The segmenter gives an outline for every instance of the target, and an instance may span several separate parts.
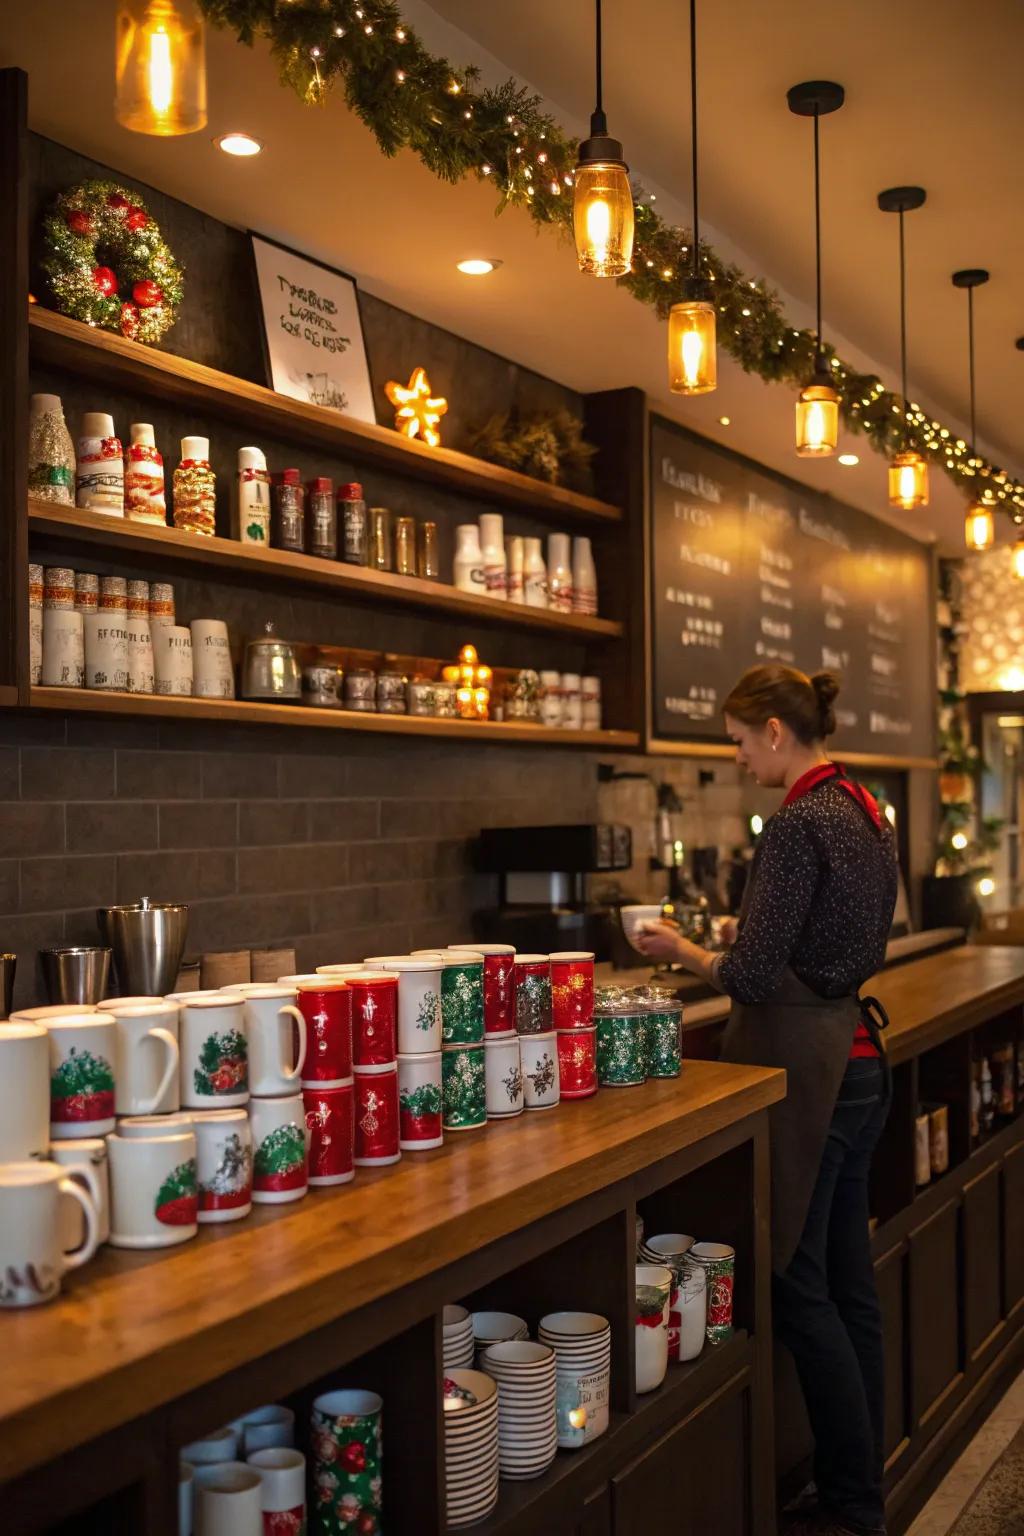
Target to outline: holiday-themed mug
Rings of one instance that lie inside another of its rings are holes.
[[[308,1185],[308,1141],[303,1095],[298,1092],[286,1098],[255,1098],[250,1101],[249,1112],[253,1144],[253,1202],[259,1204],[286,1203],[300,1199],[306,1194]]]
[[[597,1056],[599,1083],[603,1086],[633,1086],[645,1083],[647,1074],[646,1019],[640,1012],[599,1014],[597,1018]]]
[[[730,1245],[712,1242],[698,1242],[690,1249],[688,1257],[704,1269],[707,1279],[706,1337],[710,1344],[722,1343],[733,1335],[733,1309],[735,1270],[735,1251]]]
[[[147,1116],[125,1117],[119,1120],[117,1126],[118,1134],[126,1138],[135,1139],[172,1134],[177,1134],[191,1130],[195,1111],[177,1111],[173,1113]]]
[[[98,1244],[107,1243],[110,1232],[110,1201],[109,1168],[106,1141],[100,1137],[87,1139],[57,1141],[50,1145],[50,1160],[58,1164],[86,1190],[96,1210]],[[86,1230],[82,1210],[70,1202],[62,1202],[60,1244],[65,1251],[77,1249],[85,1242]]]
[[[309,1185],[314,1186],[330,1186],[350,1182],[354,1176],[355,1130],[355,1091],[352,1082],[336,1086],[303,1088],[302,1097],[308,1146]]]
[[[516,951],[514,945],[481,943],[449,946],[449,951],[479,954],[483,960],[484,1026],[486,1036],[507,1034],[515,1031],[515,965]]]
[[[191,631],[183,626],[151,623],[154,670],[157,694],[168,696],[191,696],[193,689],[193,660]]]
[[[46,1021],[50,1058],[50,1136],[54,1139],[102,1136],[115,1127],[115,1088],[116,1028],[114,1015],[93,1010],[69,1008]]]
[[[344,981],[351,994],[353,1042],[353,1064],[356,1071],[388,1070],[395,1064],[397,1050],[397,1005],[398,973],[384,971],[359,970],[345,973]]]
[[[47,1032],[43,1024],[16,1019],[0,1024],[0,1164],[46,1158],[50,1139],[50,1089],[49,1046]]]
[[[549,955],[551,970],[552,1020],[556,1030],[589,1026],[593,1021],[594,999],[594,952],[559,952]]]
[[[319,1506],[316,1528],[319,1536],[336,1536],[343,1531],[358,1531],[364,1536],[381,1536],[382,1418],[383,1400],[374,1392],[356,1389],[332,1391],[315,1398],[310,1422],[314,1468],[313,1484],[321,1497],[326,1489],[331,1496]]]
[[[568,1099],[583,1098],[593,1095],[598,1089],[596,1042],[597,1031],[595,1026],[557,1032],[557,1045],[561,1098]]]
[[[290,1448],[277,1446],[257,1450],[247,1457],[247,1463],[258,1472],[261,1480],[261,1503],[263,1514],[263,1536],[299,1536],[306,1524],[305,1459],[302,1453]]]
[[[341,1086],[349,1081],[352,1075],[352,1037],[351,994],[344,982],[318,979],[297,984],[297,1008],[306,1022],[308,1047],[301,1079],[303,1087]]]
[[[440,1050],[430,1053],[400,1054],[398,1058],[399,1120],[399,1146],[402,1151],[428,1150],[443,1145],[441,1065],[442,1056]]]
[[[645,1015],[645,1026],[647,1061],[647,1076],[654,1078],[674,1078],[679,1076],[681,1071],[681,1039],[682,1005],[670,998],[647,1008]]]
[[[215,619],[195,619],[191,623],[193,678],[193,692],[196,697],[233,698],[235,694],[233,668],[227,626],[224,621]]]
[[[668,1266],[641,1264],[635,1267],[635,1386],[638,1394],[652,1391],[662,1383],[667,1372],[669,1353],[669,1307],[673,1276]]]
[[[110,1011],[115,1019],[115,1110],[118,1115],[141,1116],[178,1111],[180,1103],[180,1062],[178,1036],[178,1009],[174,1004],[162,1002],[157,1004],[114,1005]]]
[[[85,680],[84,619],[80,612],[57,609],[46,609],[42,615],[42,635],[41,682],[45,686],[83,687]]]
[[[399,1160],[401,1153],[399,1142],[399,1097],[397,1067],[397,1062],[390,1067],[368,1072],[355,1070],[355,1166],[376,1166],[390,1164]]]
[[[234,994],[186,994],[180,1005],[181,1100],[184,1107],[202,1109],[242,1107],[249,1100],[248,1053],[242,1000]]]
[[[479,1128],[486,1123],[486,1086],[485,1049],[482,1043],[474,1045],[453,1045],[444,1047],[442,1053],[443,1126],[445,1131],[461,1131]]]
[[[197,1235],[198,1201],[195,1134],[192,1130],[160,1137],[129,1138],[115,1134],[107,1137],[111,1184],[111,1246],[135,1249],[148,1249],[175,1245]]]
[[[559,1103],[560,1091],[557,1040],[555,1032],[537,1035],[523,1035],[520,1039],[524,1100],[527,1111],[553,1108]]]
[[[97,1211],[88,1193],[57,1164],[46,1160],[0,1164],[0,1308],[31,1306],[47,1301],[58,1295],[63,1274],[86,1263],[94,1254],[99,1240]],[[85,1242],[78,1251],[69,1253],[61,1247],[62,1206],[71,1199],[79,1204],[85,1219]]]
[[[367,968],[397,974],[398,980],[397,1021],[397,1049],[399,1055],[430,1054],[440,1051],[442,1042],[441,981],[443,962],[439,956],[420,955],[416,956],[386,956],[368,957],[364,963]]]
[[[442,1044],[476,1044],[484,1039],[483,983],[483,957],[477,954],[445,952],[441,957],[443,965],[441,980]]]
[[[518,1034],[505,1036],[493,1036],[485,1040],[485,1078],[486,1110],[488,1118],[513,1117],[523,1112],[524,1104],[520,1044]]]
[[[292,986],[269,984],[244,984],[223,990],[242,999],[248,1054],[250,1095],[262,1097],[272,1097],[291,1094],[298,1090],[307,1052],[307,1029],[305,1017],[295,1006],[296,990]]]
[[[245,1109],[194,1112],[192,1118],[197,1151],[198,1220],[200,1224],[235,1221],[248,1215],[252,1207],[253,1156],[249,1118]]]
[[[195,1536],[263,1536],[264,1526],[262,1510],[262,1479],[257,1469],[240,1462],[225,1462],[194,1469]]]
[[[517,954],[515,964],[516,1006],[516,1029],[520,1035],[547,1033],[552,1027],[552,998],[550,961],[548,955],[534,954]]]

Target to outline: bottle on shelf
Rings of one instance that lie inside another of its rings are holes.
[[[600,680],[597,676],[590,675],[581,677],[582,729],[586,730],[600,730],[602,714]]]
[[[299,469],[292,467],[272,476],[271,506],[272,510],[271,529],[271,539],[274,547],[301,554],[305,549],[305,492]]]
[[[548,606],[556,612],[571,613],[573,606],[572,592],[573,578],[570,563],[570,546],[569,535],[562,533],[551,533],[548,537],[548,568],[547,572]]]
[[[594,564],[590,537],[577,536],[573,540],[572,583],[572,612],[595,617],[598,611],[596,568]]]
[[[130,441],[125,453],[124,464],[124,497],[125,515],[129,520],[166,527],[166,508],[164,466],[162,456],[156,445],[154,427],[148,423],[133,423],[130,427]]]
[[[525,600],[524,581],[524,542],[522,536],[512,535],[505,538],[506,564],[506,593],[508,601],[522,604]]]
[[[561,679],[562,717],[561,723],[564,729],[582,729],[582,709],[581,680],[579,674],[571,673],[562,673]]]
[[[306,481],[306,549],[308,554],[321,558],[333,560],[337,558],[337,511],[332,480],[328,477],[318,476]]]
[[[368,534],[366,505],[361,484],[353,482],[340,485],[337,494],[337,515],[341,536],[342,560],[360,566],[366,566],[368,562]]]
[[[486,590],[479,530],[476,524],[464,524],[456,527],[456,547],[454,561],[454,584],[457,589],[477,596],[484,595]]]
[[[977,1140],[980,1134],[981,1098],[980,1075],[980,1064],[976,1061],[972,1063],[971,1074],[970,1103],[970,1136],[972,1141]]]
[[[420,522],[418,545],[418,573],[421,578],[436,581],[440,580],[440,561],[437,523],[431,520]]]
[[[181,440],[181,462],[173,474],[173,523],[176,528],[206,536],[213,536],[216,530],[215,509],[215,477],[209,461],[209,438],[189,435]]]
[[[50,394],[32,394],[30,404],[28,462],[28,493],[38,499],[57,504],[71,506],[75,503],[76,464],[74,447],[66,425],[59,396]]]
[[[254,446],[245,446],[238,449],[237,488],[235,515],[235,535],[242,544],[270,547],[270,479],[263,450]]]
[[[112,416],[108,413],[85,412],[82,422],[82,431],[76,446],[76,505],[80,508],[117,517],[124,517],[124,470],[122,444],[115,434]]]
[[[489,596],[504,600],[507,592],[507,566],[504,541],[503,518],[501,514],[481,514],[479,521],[480,542],[483,559],[485,590]]]
[[[548,604],[547,568],[543,556],[540,537],[526,536],[524,540],[524,558],[523,575],[525,604],[532,607],[546,609]]]
[[[994,1129],[995,1113],[995,1101],[992,1076],[989,1061],[987,1057],[982,1060],[980,1075],[980,1129],[982,1134],[988,1134]]]

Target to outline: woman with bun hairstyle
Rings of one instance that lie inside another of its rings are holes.
[[[829,757],[824,743],[835,728],[836,678],[826,671],[810,677],[788,666],[765,665],[746,671],[725,701],[722,712],[740,764],[763,786],[785,791],[781,807],[767,820],[755,851],[735,942],[729,952],[713,955],[685,940],[672,924],[651,924],[637,943],[649,957],[680,963],[732,997],[732,1009],[721,1052],[726,1060],[786,1069],[788,1097],[770,1112],[775,1329],[795,1359],[815,1441],[815,1485],[797,1513],[795,1530],[844,1536],[883,1532],[883,1338],[869,1242],[868,1173],[889,1106],[889,1077],[876,1016],[886,1021],[877,1002],[859,997],[859,988],[882,966],[896,898],[897,870],[892,833],[870,794]]]

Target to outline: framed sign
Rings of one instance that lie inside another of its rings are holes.
[[[266,357],[272,388],[278,393],[332,409],[372,424],[376,420],[355,282],[346,275],[252,233],[251,238],[262,309]]]

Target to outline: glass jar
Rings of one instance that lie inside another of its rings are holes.
[[[377,712],[388,714],[403,714],[407,713],[406,688],[406,678],[400,673],[393,670],[383,670],[377,674],[376,687]]]
[[[417,716],[435,716],[437,712],[437,701],[436,692],[439,685],[432,680],[420,677],[413,677],[408,680],[406,687],[407,714]]]
[[[320,558],[333,559],[337,558],[337,518],[332,479],[320,475],[306,482],[306,549],[309,554]]]
[[[599,1083],[603,1086],[633,1086],[645,1083],[647,1075],[647,1049],[646,1012],[641,1003],[626,990],[618,987],[609,986],[597,989],[595,996],[594,1019],[597,1030],[597,1052]]]
[[[344,670],[340,664],[319,656],[302,668],[302,703],[307,706],[326,708],[343,708]]]
[[[398,573],[411,576],[416,574],[416,523],[414,517],[402,516],[395,521],[395,568]]]
[[[683,1005],[673,993],[654,986],[643,986],[630,989],[630,995],[645,1014],[645,1026],[648,1076],[654,1078],[675,1078],[681,1074],[681,1045]]]
[[[434,683],[435,713],[438,718],[456,718],[457,714],[456,687],[453,683],[442,680]]]
[[[391,571],[394,567],[394,560],[392,514],[389,509],[382,507],[370,508],[369,519],[369,545],[368,564],[371,568],[384,571]]]
[[[340,486],[337,493],[337,520],[341,536],[342,560],[364,567],[368,562],[367,516],[361,483],[352,482]]]
[[[302,554],[305,549],[305,492],[298,468],[290,468],[272,476],[272,505],[271,538],[274,547]]]
[[[424,521],[419,524],[418,557],[418,574],[422,579],[440,580],[440,565],[438,531],[436,521]]]
[[[376,712],[376,674],[368,668],[355,668],[349,670],[344,677],[344,689],[345,707],[352,710],[364,712]]]

